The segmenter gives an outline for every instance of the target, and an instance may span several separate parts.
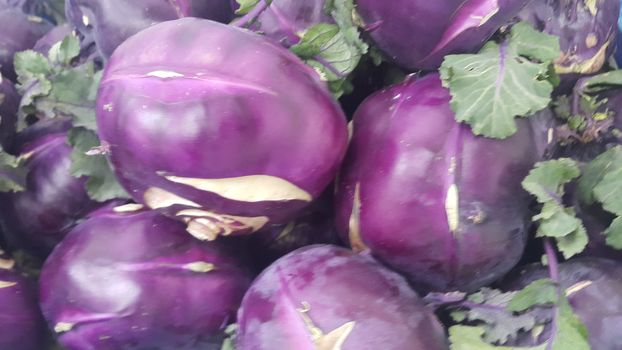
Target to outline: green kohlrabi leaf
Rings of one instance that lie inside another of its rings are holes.
[[[66,37],[61,41],[55,44],[51,47],[48,53],[48,58],[53,62],[63,65],[69,65],[73,59],[79,56],[80,52],[80,43],[78,38],[74,35],[70,35]]]
[[[564,194],[564,186],[581,175],[578,165],[573,160],[566,158],[538,163],[522,183],[524,189],[536,197],[539,203],[543,204],[540,214],[535,215],[533,219],[539,223],[537,237],[551,237],[556,239],[559,250],[563,253],[564,257],[569,258],[583,251],[588,242],[588,237],[582,222],[575,215],[574,210],[565,207],[562,201]]]
[[[27,171],[23,165],[27,159],[27,155],[19,158],[10,155],[0,148],[0,192],[18,192],[24,190],[26,183],[26,179]]]
[[[606,236],[606,244],[618,250],[622,250],[622,217],[618,217],[613,220],[611,224],[604,233]]]
[[[579,197],[583,203],[590,205],[596,202],[602,205],[603,209],[615,215],[616,217],[608,228],[603,232],[606,237],[606,243],[610,246],[622,250],[622,197],[622,156],[622,146],[616,146],[603,153],[587,165],[578,186]]]
[[[551,101],[553,86],[550,68],[554,59],[561,55],[557,38],[534,30],[528,24],[520,23],[513,27],[510,35],[500,44],[492,41],[487,43],[478,54],[463,54],[446,56],[440,70],[444,86],[449,89],[452,97],[451,106],[456,115],[457,121],[468,123],[475,134],[493,138],[506,138],[514,134],[517,129],[515,117],[527,117],[547,107]]]
[[[558,305],[557,310],[558,315],[557,320],[557,333],[552,336],[552,350],[591,350],[588,340],[588,336],[587,329],[573,311],[568,301],[565,297],[562,297]]]
[[[583,174],[578,185],[578,193],[581,201],[589,205],[595,203],[598,199],[595,195],[594,190],[604,178],[607,174],[619,172],[622,167],[622,146],[616,146],[600,155],[587,165],[583,171]]]
[[[533,282],[515,294],[508,304],[507,309],[513,312],[522,312],[539,305],[548,305],[556,303],[557,299],[558,299],[556,285],[549,279],[541,279]]]
[[[453,350],[546,350],[546,344],[534,347],[522,347],[500,346],[496,346],[486,342],[483,338],[485,333],[485,329],[481,327],[458,325],[449,328],[449,339],[451,344],[450,349]]]
[[[73,176],[78,177],[86,176],[88,179],[86,183],[87,192],[92,199],[102,202],[108,200],[116,198],[129,198],[129,196],[117,181],[112,171],[104,154],[106,152],[90,152],[94,149],[101,147],[100,142],[96,134],[92,131],[82,128],[73,128],[68,135],[68,141],[73,149],[71,156],[72,161],[71,172]]]
[[[482,338],[490,344],[498,343],[502,344],[516,337],[522,331],[530,331],[536,324],[536,318],[532,315],[527,313],[519,315],[513,315],[506,307],[513,298],[516,292],[503,293],[497,290],[483,287],[480,291],[469,296],[468,300],[472,303],[465,314],[465,319],[470,322],[476,322],[481,323],[485,330]]]
[[[249,13],[258,3],[261,0],[236,0],[237,4],[238,3],[239,7],[236,11],[236,14],[241,15]]]
[[[354,6],[352,0],[334,0],[327,3],[325,10],[333,17],[335,24],[319,23],[306,30],[302,35],[300,42],[289,49],[304,60],[318,72],[324,81],[328,82],[334,95],[338,97],[345,92],[344,90],[348,85],[344,83],[349,74],[353,72],[362,58],[368,51],[368,45],[361,40],[358,29],[353,20]]]
[[[608,72],[597,75],[587,78],[584,82],[584,86],[583,91],[586,93],[593,94],[598,93],[602,91],[617,88],[622,88],[622,70],[614,70]]]

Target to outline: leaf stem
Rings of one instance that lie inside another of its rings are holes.
[[[558,331],[559,313],[559,304],[561,301],[562,295],[562,291],[559,282],[559,275],[558,262],[556,252],[550,239],[546,238],[544,241],[544,247],[547,258],[549,274],[550,278],[554,282],[558,297],[558,302],[555,304],[553,312],[553,318],[551,324],[551,335],[553,338],[556,337]],[[547,344],[546,350],[551,350],[553,346],[554,341],[549,341]]]
[[[345,74],[337,69],[329,62],[319,55],[315,56],[314,57],[314,61],[315,60],[324,66],[334,74],[340,79],[347,77],[347,74]]]
[[[270,5],[267,0],[260,0],[253,9],[243,16],[237,19],[230,23],[230,25],[241,28],[245,28],[251,23],[256,20],[258,16],[266,10]]]

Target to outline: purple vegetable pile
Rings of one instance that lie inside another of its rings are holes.
[[[622,72],[610,56],[621,42],[618,36],[619,0],[117,0],[0,0],[0,350],[622,350],[622,103]]]

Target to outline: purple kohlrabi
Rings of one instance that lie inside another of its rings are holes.
[[[622,269],[618,262],[604,259],[588,258],[578,258],[559,265],[559,282],[565,293],[574,312],[580,319],[586,327],[588,332],[588,339],[592,349],[597,350],[617,350],[622,349],[622,323],[620,323],[622,316]],[[530,265],[521,271],[517,278],[506,285],[508,290],[518,290],[523,288],[533,281],[549,277],[547,269],[538,265]],[[536,333],[527,333],[519,337],[518,343],[523,346],[536,346],[550,337],[551,331],[550,324]]]
[[[14,261],[0,257],[0,327],[2,335],[0,337],[0,350],[39,350],[44,349],[44,341],[46,340],[45,325],[38,306],[36,291],[36,285],[13,270]]]
[[[4,149],[8,149],[13,138],[15,132],[17,117],[17,113],[19,108],[20,98],[12,82],[6,78],[5,79],[0,72],[0,144]]]
[[[220,242],[200,242],[185,233],[183,224],[150,211],[137,210],[137,205],[132,204],[100,212],[76,227],[54,251],[44,265],[40,280],[40,294],[42,311],[50,326],[56,332],[60,344],[69,350],[111,349],[190,350],[219,349],[222,331],[228,323],[235,321],[235,313],[252,278]]]
[[[339,178],[337,200],[337,229],[355,250],[371,250],[374,256],[405,275],[421,290],[447,291],[457,289],[471,291],[488,284],[503,275],[517,263],[522,255],[529,224],[528,197],[521,187],[521,182],[545,149],[547,130],[524,119],[520,120],[517,133],[506,140],[496,140],[473,136],[469,126],[457,123],[449,104],[450,96],[436,73],[419,79],[410,76],[404,83],[392,86],[369,97],[358,109],[353,120],[353,137]]]
[[[119,45],[128,38],[142,30],[158,23],[186,17],[196,17],[209,19],[222,22],[226,22],[231,19],[233,12],[230,0],[170,0],[166,1],[160,0],[66,0],[66,17],[83,35],[88,36],[92,35],[102,56],[107,59]]]
[[[289,51],[271,41],[249,31],[202,19],[187,18],[158,24],[135,35],[119,47],[108,63],[98,92],[97,119],[100,138],[110,145],[110,158],[118,179],[136,201],[187,223],[189,232],[201,239],[213,239],[217,236],[255,232],[269,224],[286,222],[321,194],[334,177],[347,147],[347,130],[345,116],[317,74]]]
[[[295,349],[300,350],[332,349],[351,350],[436,350],[449,349],[443,328],[437,319],[402,277],[384,267],[367,255],[358,255],[343,248],[327,245],[316,245],[299,249],[278,260],[258,277],[244,297],[238,316],[239,330],[237,336],[238,350],[251,350]]]
[[[618,15],[620,11],[620,0],[537,0],[530,3],[519,15],[521,19],[529,22],[539,30],[559,37],[563,54],[555,63],[556,71],[561,74],[580,75],[587,75],[597,73],[601,69],[615,49],[616,43]]]
[[[0,73],[5,77],[13,80],[17,77],[14,71],[13,60],[15,53],[32,48],[35,44],[37,40],[53,27],[53,26],[42,18],[26,14],[17,9],[9,7],[4,8],[0,7],[0,21],[2,28],[0,31]]]
[[[419,0],[395,0],[389,1],[367,0],[356,0],[357,10],[365,24],[365,28],[378,47],[392,60],[405,68],[412,69],[434,69],[439,67],[445,54],[464,53],[479,49],[500,27],[510,21],[529,0],[445,0],[441,1]]]
[[[16,137],[17,153],[25,158],[25,167],[28,172],[24,191],[20,192],[3,194],[0,217],[9,245],[15,248],[21,248],[45,255],[67,234],[75,224],[100,204],[89,199],[85,186],[86,179],[73,177],[70,172],[72,148],[67,144],[66,131],[71,125],[67,120],[50,119],[35,124]]]

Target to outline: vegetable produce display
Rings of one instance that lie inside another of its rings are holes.
[[[0,0],[0,350],[622,350],[622,99],[620,0]]]

